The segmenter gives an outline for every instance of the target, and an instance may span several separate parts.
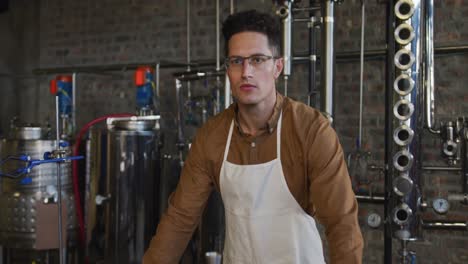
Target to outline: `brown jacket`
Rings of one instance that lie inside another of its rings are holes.
[[[219,176],[230,123],[235,119],[236,127],[233,132],[228,158],[230,162],[242,165],[264,163],[276,158],[276,127],[279,116],[283,110],[283,120],[281,135],[281,162],[289,190],[303,209],[325,227],[331,263],[361,263],[362,257],[363,241],[357,218],[358,205],[353,192],[342,149],[335,132],[327,120],[317,111],[303,104],[278,94],[275,108],[272,116],[260,133],[254,137],[242,132],[236,118],[236,108],[235,104],[210,120],[198,131],[184,166],[179,183],[169,202],[168,210],[161,220],[156,233],[144,257],[144,264],[177,263],[198,223],[209,196],[213,189],[219,190]]]

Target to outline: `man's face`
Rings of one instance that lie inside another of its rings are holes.
[[[233,35],[230,39],[228,45],[228,58],[239,58],[231,61],[236,63],[230,63],[227,70],[233,96],[235,97],[239,105],[247,105],[251,106],[258,105],[263,105],[268,106],[275,103],[276,99],[276,94],[275,81],[280,74],[283,67],[282,59],[275,59],[271,57],[277,56],[272,51],[268,44],[268,39],[266,35],[256,32],[242,32]],[[249,56],[252,59],[241,59]]]

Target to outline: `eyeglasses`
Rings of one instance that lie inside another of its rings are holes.
[[[266,61],[270,60],[271,59],[277,59],[277,57],[270,56],[266,55],[262,55],[256,54],[258,55],[252,55],[247,57],[237,56],[232,56],[225,59],[225,67],[228,69],[234,70],[238,70],[242,69],[245,60],[247,60],[249,64],[250,65],[254,67],[256,69],[261,69]]]

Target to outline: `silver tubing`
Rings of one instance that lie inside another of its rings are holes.
[[[468,222],[447,222],[439,221],[433,222],[423,221],[423,227],[429,229],[435,229],[454,230],[468,230]]]
[[[188,72],[191,71],[190,62],[191,64],[191,51],[190,46],[191,42],[190,35],[190,27],[191,25],[190,20],[190,16],[191,6],[190,4],[191,0],[187,0],[186,11],[186,34],[187,44],[186,42],[187,50],[187,70]],[[187,82],[187,98],[190,99],[191,97],[191,86],[190,82]]]
[[[58,202],[57,200],[58,212],[58,219],[59,253],[59,262],[60,264],[64,264],[64,257],[62,235],[62,202],[61,191],[62,193],[61,183],[60,164],[58,161],[57,166],[57,194]],[[56,96],[56,147],[58,151],[60,148],[60,137],[59,114],[59,98],[60,97]]]
[[[216,0],[216,19],[215,23],[216,27],[216,70],[218,73],[221,69],[220,56],[220,9],[219,0]],[[220,112],[220,78],[218,75],[216,78],[216,106],[214,109],[214,113],[211,114],[215,115]]]
[[[160,86],[159,88],[160,84],[160,63],[159,61],[156,65],[155,69],[156,89],[156,95],[159,99],[160,95]]]
[[[434,68],[433,27],[433,15],[434,5],[433,0],[426,0],[425,25],[426,40],[425,44],[425,50],[426,54],[425,61],[425,105],[426,125],[430,132],[434,134],[440,134],[440,130],[436,129],[434,124],[435,122],[435,107],[434,84]]]
[[[226,110],[229,106],[230,106],[232,102],[230,86],[230,82],[227,73],[225,75],[225,83],[224,87],[225,97],[225,102],[224,104]]]
[[[360,61],[360,83],[359,116],[359,127],[358,140],[358,144],[357,148],[360,149],[362,144],[362,129],[363,107],[363,83],[364,61],[364,52],[365,30],[365,1],[362,1],[361,8],[361,40]]]
[[[284,62],[283,75],[287,76],[291,75],[291,70],[292,64],[291,66],[292,56],[292,23],[293,19],[292,10],[292,5],[293,1],[291,0],[289,1],[285,1],[284,5],[278,11],[278,15],[282,18],[283,28],[283,58]],[[287,78],[284,79],[287,80]]]
[[[320,103],[321,110],[327,117],[328,115],[330,121],[332,121],[334,117],[333,104],[334,71],[334,59],[335,55],[334,46],[334,1],[322,1],[322,45],[321,68],[321,92],[320,96],[321,104]]]
[[[183,109],[184,105],[182,96],[182,82],[177,78],[175,79],[176,93],[177,110],[178,112],[177,116],[178,130],[178,143],[180,144],[184,143],[185,140],[183,132],[184,130],[183,113]]]
[[[284,96],[288,96],[288,75],[284,75],[283,78],[284,76]]]
[[[379,203],[383,203],[385,201],[385,197],[384,196],[368,195],[355,195],[357,201],[362,202],[368,202]]]
[[[220,9],[219,0],[216,0],[216,13],[215,17],[216,19],[215,23],[216,27],[216,70],[219,71],[220,69],[220,24]]]
[[[235,10],[234,0],[230,0],[230,14],[232,14],[236,11]]]
[[[421,207],[421,194],[424,183],[421,174],[421,130],[425,124],[423,119],[424,111],[423,82],[422,68],[424,52],[423,47],[423,18],[422,13],[424,0],[395,0],[393,8],[396,18],[393,23],[389,24],[393,41],[392,54],[393,68],[390,75],[394,76],[392,96],[387,107],[393,114],[389,136],[393,138],[388,139],[390,149],[391,161],[390,174],[392,178],[386,183],[391,185],[386,188],[392,190],[389,194],[389,204],[387,212],[392,220],[392,234],[395,238],[404,242],[421,239],[421,224],[419,211]],[[403,248],[401,252],[403,253],[407,250]]]
[[[71,119],[72,127],[71,134],[72,132],[72,137],[76,127],[76,84],[77,74],[75,71],[72,75],[72,115]]]

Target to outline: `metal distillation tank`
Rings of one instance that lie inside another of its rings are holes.
[[[50,263],[58,254],[57,250],[49,251],[59,247],[58,234],[57,179],[57,163],[49,163],[33,167],[30,172],[16,179],[0,178],[0,244],[5,250],[6,263]],[[5,158],[9,156],[27,155],[32,159],[39,160],[43,159],[44,153],[57,149],[56,141],[46,139],[44,129],[38,126],[24,126],[15,128],[10,138],[0,140],[0,157]],[[72,188],[71,170],[70,162],[60,164],[63,230],[62,234],[68,249],[76,245],[76,229],[77,225]],[[2,171],[13,171],[26,164],[18,162],[10,162],[1,167]]]
[[[168,199],[161,199],[160,184],[161,159],[160,154],[162,143],[161,134],[159,128],[159,116],[147,116],[143,117],[117,118],[107,120],[108,129],[92,129],[87,147],[86,214],[88,248],[91,262],[103,261],[102,263],[141,263],[144,252],[154,234],[159,221],[161,204],[165,203]]]

